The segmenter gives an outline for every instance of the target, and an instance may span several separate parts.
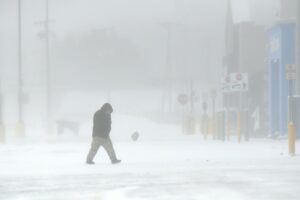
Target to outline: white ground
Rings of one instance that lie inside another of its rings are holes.
[[[143,134],[151,131],[150,127],[157,128],[152,125],[148,127],[141,123],[145,128],[140,141],[132,142],[127,139],[116,140],[117,133],[115,133],[114,143],[117,154],[123,161],[120,165],[111,165],[102,148],[95,159],[96,165],[92,166],[85,164],[85,158],[90,144],[90,137],[81,137],[77,138],[70,136],[49,139],[38,144],[29,142],[8,141],[7,145],[0,145],[0,200],[75,200],[79,199],[98,200],[138,200],[142,199],[169,200],[254,200],[300,200],[300,156],[290,157],[287,153],[287,142],[263,139],[259,140],[253,140],[239,144],[235,141],[228,142],[214,141],[203,141],[201,135],[191,136],[183,136],[179,133],[167,132],[163,133],[159,132],[151,137]],[[172,131],[174,129],[163,127],[164,131]]]

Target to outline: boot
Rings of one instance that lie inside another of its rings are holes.
[[[111,161],[112,164],[116,164],[121,163],[121,160],[116,159]]]
[[[95,164],[95,162],[87,160],[86,163],[86,164],[93,165]]]

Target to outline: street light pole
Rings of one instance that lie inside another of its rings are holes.
[[[48,125],[47,130],[49,134],[51,131],[52,117],[51,106],[52,108],[51,101],[51,78],[50,59],[50,50],[49,31],[49,4],[48,0],[46,0],[46,18],[45,22],[46,46],[46,66],[47,88],[47,119]]]
[[[22,63],[22,9],[21,0],[18,0],[18,122],[16,130],[16,133],[18,137],[22,137],[25,135],[25,131],[23,119],[23,112],[22,97],[23,89],[22,70],[23,68]]]
[[[163,25],[166,27],[167,33],[166,53],[166,58],[165,77],[166,81],[164,85],[163,97],[162,101],[162,110],[164,116],[165,112],[170,114],[172,111],[172,72],[171,53],[171,39],[172,23],[170,22],[168,22]]]

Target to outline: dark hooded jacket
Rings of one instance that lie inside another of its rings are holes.
[[[109,103],[105,103],[101,108],[101,109],[97,111],[94,115],[93,120],[93,137],[99,137],[107,139],[109,136],[111,129],[111,114],[107,114],[108,109],[109,110],[113,111],[112,107]]]

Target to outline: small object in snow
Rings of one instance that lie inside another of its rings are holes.
[[[140,132],[136,131],[131,135],[131,139],[134,141],[137,141],[139,137],[139,133]]]

